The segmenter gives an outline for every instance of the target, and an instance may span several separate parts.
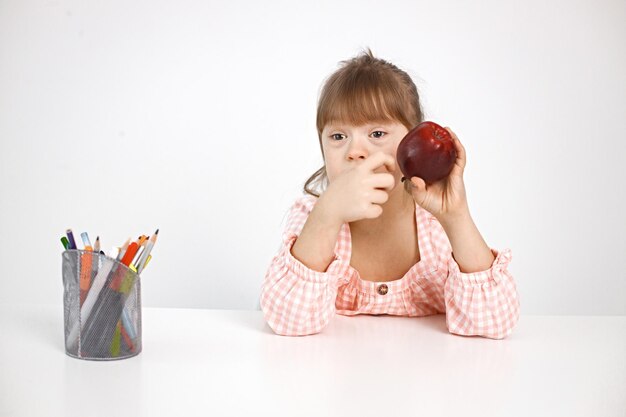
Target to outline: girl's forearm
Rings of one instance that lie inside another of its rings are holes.
[[[470,215],[469,210],[466,210],[461,213],[438,219],[439,220],[447,235],[452,247],[453,257],[462,272],[467,273],[477,272],[489,269],[495,259],[491,250],[484,240]]]
[[[325,272],[335,256],[334,251],[338,236],[341,227],[341,223],[325,213],[323,207],[318,203],[311,212],[304,225],[301,233],[296,240],[291,250],[291,254],[304,265],[311,269],[321,272]]]

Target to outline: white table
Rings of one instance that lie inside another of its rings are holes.
[[[143,308],[143,352],[136,357],[120,361],[98,362],[74,359],[64,354],[62,306],[4,305],[0,307],[0,416],[107,416],[253,416],[258,415],[313,416],[569,416],[626,416],[626,317],[522,316],[513,334],[504,340],[457,336],[447,333],[444,315],[416,318],[381,316],[336,317],[321,334],[304,337],[283,337],[274,335],[264,322],[261,311],[239,311]]]

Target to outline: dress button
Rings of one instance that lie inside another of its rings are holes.
[[[378,286],[377,292],[381,295],[383,295],[387,294],[388,290],[388,286],[385,284],[380,284],[382,285]]]

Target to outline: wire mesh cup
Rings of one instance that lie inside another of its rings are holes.
[[[118,261],[102,254],[83,250],[67,250],[62,253],[62,271],[64,290],[64,322],[66,354],[72,357],[91,360],[115,360],[133,357],[140,353],[142,348],[141,335],[141,311],[140,278],[137,273]]]

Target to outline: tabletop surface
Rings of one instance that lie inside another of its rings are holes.
[[[302,337],[276,336],[265,323],[261,311],[143,308],[143,351],[134,358],[106,362],[86,361],[67,356],[64,351],[62,306],[50,305],[0,305],[0,416],[211,416],[248,415],[323,416],[394,416],[427,414],[431,416],[626,416],[626,316],[522,316],[512,335],[502,340],[452,335],[446,330],[445,315],[416,318],[386,316],[335,316],[323,333]]]

